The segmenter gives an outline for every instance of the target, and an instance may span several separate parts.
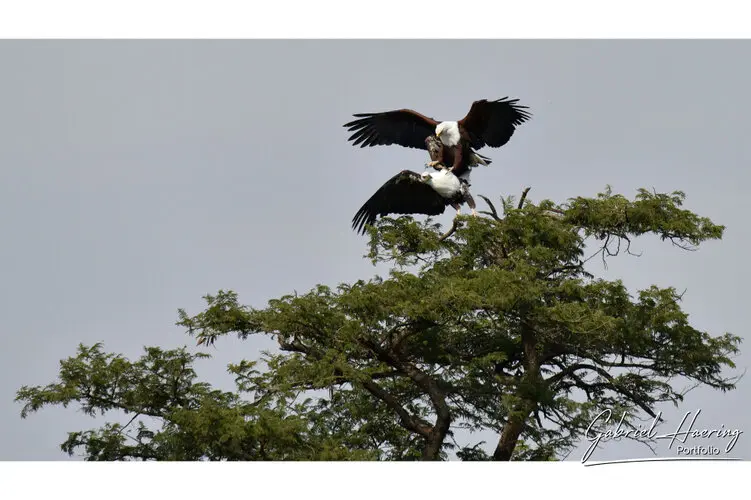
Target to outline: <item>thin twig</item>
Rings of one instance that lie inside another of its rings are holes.
[[[137,417],[141,415],[140,412],[136,412],[133,417],[129,420],[129,422],[118,431],[119,434],[123,434],[125,430]]]

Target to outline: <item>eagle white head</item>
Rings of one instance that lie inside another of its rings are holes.
[[[442,169],[444,170],[433,172],[425,171],[421,173],[421,181],[429,185],[442,196],[446,198],[450,198],[456,195],[462,188],[461,183],[455,175],[447,169]]]
[[[445,146],[452,147],[456,146],[459,144],[461,137],[458,124],[456,121],[446,121],[439,123],[436,127],[435,134]]]

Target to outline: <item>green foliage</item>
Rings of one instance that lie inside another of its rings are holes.
[[[16,400],[25,402],[21,415],[25,417],[47,405],[78,403],[83,411],[91,415],[117,410],[122,411],[129,420],[127,424],[107,423],[100,429],[70,433],[68,438],[61,446],[62,450],[73,456],[77,448],[83,448],[87,460],[359,460],[373,458],[373,453],[367,449],[344,449],[339,442],[309,423],[317,414],[311,402],[299,404],[291,408],[261,403],[250,403],[241,399],[242,388],[236,393],[213,390],[207,383],[195,383],[194,361],[209,356],[201,353],[191,355],[184,349],[164,351],[158,348],[146,348],[146,352],[136,363],[119,356],[103,353],[99,343],[91,347],[79,346],[77,356],[61,361],[60,381],[45,387],[22,387],[18,392]],[[246,363],[234,370],[243,378],[253,373],[253,363]]]
[[[227,460],[445,460],[452,449],[461,460],[555,460],[574,446],[595,415],[606,409],[653,415],[660,401],[680,402],[684,395],[674,387],[676,377],[725,391],[734,388],[734,380],[725,375],[741,339],[728,333],[716,337],[691,327],[676,290],[653,286],[632,296],[622,282],[599,279],[584,270],[585,252],[597,240],[603,260],[629,251],[632,238],[651,233],[680,247],[694,249],[702,242],[721,238],[725,228],[682,208],[684,193],[659,194],[641,190],[633,201],[608,189],[594,198],[576,198],[561,206],[547,200],[534,204],[524,196],[516,207],[511,198],[501,200],[502,216],[490,202],[487,217],[462,217],[446,235],[430,220],[420,223],[409,217],[383,218],[369,232],[369,259],[394,264],[388,276],[331,287],[320,285],[305,294],[284,295],[261,309],[242,305],[234,291],[222,291],[206,296],[207,309],[192,316],[180,309],[178,324],[209,346],[225,335],[274,337],[280,351],[228,366],[237,383],[236,392],[221,392],[195,380],[194,363],[201,355],[150,348],[136,363],[101,351],[101,346],[80,347],[77,356],[61,363],[60,382],[44,387],[23,387],[18,393],[24,417],[46,405],[78,403],[88,414],[117,410],[156,421],[131,425],[108,424],[98,430],[72,433],[62,447],[69,454],[82,447],[88,459]],[[451,437],[457,428],[498,431],[499,442],[492,456],[475,444],[458,449]]]

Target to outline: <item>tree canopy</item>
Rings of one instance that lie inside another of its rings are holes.
[[[651,233],[683,250],[694,250],[704,241],[721,239],[724,227],[683,208],[684,194],[640,190],[633,200],[608,190],[593,197],[577,197],[560,204],[548,201],[502,199],[498,209],[486,198],[490,210],[477,217],[460,216],[446,234],[430,219],[419,223],[410,217],[384,218],[369,230],[369,259],[391,265],[389,275],[336,286],[318,285],[307,293],[284,295],[259,308],[241,304],[236,293],[222,290],[206,297],[206,310],[191,315],[180,309],[178,323],[203,346],[220,345],[222,336],[270,336],[279,348],[256,359],[239,359],[228,368],[235,378],[236,391],[224,392],[198,380],[194,363],[208,354],[149,346],[136,362],[103,350],[103,345],[79,346],[77,354],[61,362],[59,380],[46,386],[22,387],[17,394],[24,417],[48,405],[78,405],[91,416],[117,410],[127,413],[128,423],[109,423],[92,430],[71,432],[61,448],[72,455],[78,450],[89,460],[443,460],[453,451],[462,460],[556,460],[577,444],[595,415],[606,409],[655,416],[658,404],[683,400],[676,382],[682,380],[726,391],[734,388],[735,379],[726,375],[741,339],[729,333],[715,335],[693,328],[681,306],[681,295],[673,288],[649,287],[632,295],[620,280],[607,281],[586,271],[585,262],[595,257],[604,261],[629,252],[632,239]],[[487,455],[479,445],[458,448],[451,436],[459,429],[494,431],[498,437],[494,451]]]

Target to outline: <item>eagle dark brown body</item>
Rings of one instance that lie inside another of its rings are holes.
[[[432,167],[438,170],[448,167],[454,163],[454,155],[453,148],[445,147],[436,136],[433,135],[426,137],[425,144],[432,162],[440,162]],[[466,178],[460,177],[469,171],[469,169],[480,163],[476,161],[478,156],[486,165],[491,163],[490,159],[481,156],[470,149],[465,156],[464,154],[465,163],[458,173],[454,172],[463,184],[462,188],[463,199],[474,213],[476,209],[476,205],[474,200],[469,191],[470,184]],[[476,160],[475,164],[468,164],[472,160]]]
[[[442,165],[435,165],[434,168],[439,169],[445,167],[450,167],[454,165],[455,159],[454,148],[444,146],[441,142],[434,134],[426,138],[425,142],[431,161],[440,163]],[[455,175],[460,177],[466,173],[469,169],[479,165],[490,165],[492,160],[475,152],[471,147],[464,145],[465,152],[462,156],[462,164],[460,164],[458,169],[454,170]]]

